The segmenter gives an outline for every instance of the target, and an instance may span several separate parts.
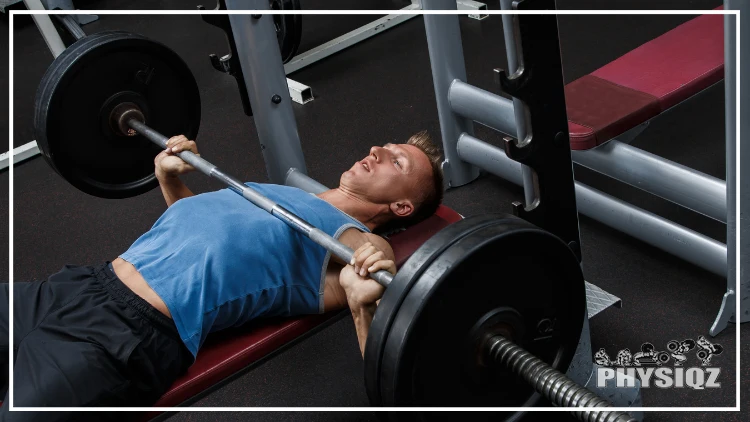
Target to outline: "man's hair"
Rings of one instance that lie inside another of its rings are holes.
[[[396,229],[408,227],[421,221],[426,219],[434,214],[441,203],[443,199],[444,189],[444,181],[442,169],[442,156],[441,151],[432,141],[426,129],[411,136],[406,143],[416,147],[424,153],[429,160],[431,168],[431,174],[429,179],[419,183],[422,187],[417,198],[413,198],[415,208],[413,213],[406,217],[400,218],[396,218],[382,227],[379,227],[377,231],[382,233],[392,231]]]

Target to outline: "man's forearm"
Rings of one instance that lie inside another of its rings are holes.
[[[157,176],[160,186],[163,195],[168,207],[170,206],[179,200],[190,196],[194,196],[194,193],[177,177],[161,176]]]
[[[372,305],[351,307],[352,314],[360,348],[363,357],[364,357],[365,345],[369,330],[374,314],[377,305]]]

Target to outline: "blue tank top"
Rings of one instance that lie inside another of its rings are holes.
[[[325,276],[330,254],[323,248],[231,190],[224,189],[182,199],[171,205],[147,233],[142,236],[120,257],[132,264],[165,303],[187,348],[195,355],[209,333],[242,324],[256,318],[322,313]],[[335,238],[339,237],[346,229],[353,227],[368,232],[366,227],[327,202],[300,189],[278,185],[246,183],[252,188]]]

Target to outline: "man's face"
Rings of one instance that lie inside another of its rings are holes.
[[[405,216],[414,211],[414,202],[425,185],[430,185],[432,171],[429,159],[419,148],[406,144],[387,144],[383,147],[372,147],[369,155],[354,164],[349,170],[342,174],[340,182],[341,187],[377,204],[390,204],[392,211],[400,216]]]

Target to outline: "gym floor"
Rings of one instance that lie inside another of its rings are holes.
[[[327,186],[336,186],[340,173],[367,154],[371,145],[405,141],[412,134],[425,128],[438,140],[440,134],[423,21],[420,16],[289,76],[312,87],[316,100],[304,105],[293,104],[309,174]],[[663,349],[668,341],[707,336],[727,287],[724,277],[719,277],[581,215],[580,221],[585,279],[622,298],[623,309],[611,308],[591,319],[592,349],[605,348],[612,357],[621,349],[637,350],[644,341]],[[13,213],[13,281],[41,280],[67,264],[92,264],[114,259],[153,224],[166,207],[158,189],[131,199],[109,200],[88,196],[61,179],[40,156],[15,166]],[[83,29],[88,33],[114,29],[136,32],[166,44],[183,57],[196,76],[202,95],[202,122],[197,142],[202,155],[241,180],[267,181],[253,120],[243,114],[235,79],[212,69],[207,55],[228,52],[224,33],[193,15],[123,15],[104,15]],[[344,318],[297,344],[196,402],[192,406],[309,406],[340,407],[369,405],[362,379],[363,367],[351,318]],[[725,178],[724,86],[722,82],[660,116],[633,142],[635,146],[719,178]],[[559,17],[565,82],[571,82],[686,21],[693,16],[573,15]],[[36,87],[53,58],[29,16],[14,17],[13,126],[13,147],[33,141],[32,116]],[[642,390],[644,406],[734,406],[736,390],[750,391],[750,371],[743,367],[740,387],[736,383],[736,342],[734,324],[712,340],[725,348],[712,362],[721,368],[721,388],[700,390],[647,388]],[[469,83],[497,93],[491,70],[506,67],[501,21],[498,15],[479,21],[460,18]],[[576,179],[725,243],[727,237],[724,225],[577,166]],[[466,216],[490,212],[511,212],[510,202],[522,199],[522,188],[485,173],[477,182],[447,191],[444,203]],[[324,420],[377,420],[376,412],[338,412],[177,413],[169,422],[228,420],[241,419],[299,421]],[[356,15],[304,16],[301,53],[373,20],[379,16]],[[720,5],[722,0],[627,0],[610,1],[558,0],[559,9],[711,9]],[[81,9],[192,9],[196,4],[182,0],[90,0],[75,2]],[[738,412],[648,412],[647,421],[748,421],[746,408],[744,418]],[[392,0],[332,1],[302,0],[304,9],[399,9],[409,2]],[[186,182],[196,193],[219,189],[224,186],[198,174],[186,176]],[[0,241],[0,280],[10,280],[7,244]],[[496,145],[501,141],[500,135],[475,123],[476,136]],[[9,171],[0,172],[0,194],[9,195]],[[0,55],[7,58],[8,30],[0,30]],[[9,221],[9,202],[0,204],[0,221]],[[741,360],[750,361],[750,347],[742,344]],[[7,121],[0,119],[0,134],[8,133]],[[8,78],[8,66],[0,66],[0,78]],[[750,336],[750,325],[741,326],[741,335]],[[499,9],[497,0],[487,2],[490,9]],[[6,85],[0,84],[0,96],[8,95]],[[0,227],[0,239],[8,238],[8,231]]]

